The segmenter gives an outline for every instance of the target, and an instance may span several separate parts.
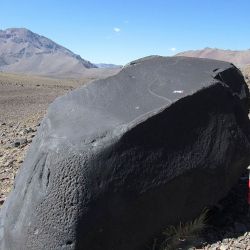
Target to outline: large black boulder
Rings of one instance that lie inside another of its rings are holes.
[[[124,67],[118,75],[90,83],[57,99],[50,107],[17,177],[14,188],[0,212],[0,250],[69,249],[98,250],[129,250],[146,249],[148,242],[164,228],[168,225],[192,219],[206,206],[214,204],[227,194],[250,161],[250,152],[248,108],[249,91],[239,70],[230,63],[212,60],[180,57],[165,58],[156,56],[137,60]]]

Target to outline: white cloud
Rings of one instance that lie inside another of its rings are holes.
[[[117,27],[115,27],[114,26],[113,31],[118,33],[119,31],[120,33],[121,29]]]
[[[173,48],[168,49],[173,52],[175,52],[177,50],[174,46]]]

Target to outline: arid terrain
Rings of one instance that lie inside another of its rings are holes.
[[[3,204],[8,194],[12,189],[15,177],[24,159],[30,144],[50,103],[58,96],[62,95],[92,80],[100,78],[103,74],[79,79],[63,79],[35,76],[11,74],[2,72],[0,75],[0,167],[0,206]],[[202,235],[198,242],[195,242],[196,247],[192,247],[187,249],[210,249],[214,250],[219,249],[241,249],[250,250],[250,221],[247,215],[247,205],[246,201],[247,189],[246,190],[247,177],[243,176],[238,183],[225,200],[212,210],[212,221]]]

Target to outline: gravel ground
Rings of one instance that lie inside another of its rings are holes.
[[[24,159],[27,150],[32,141],[32,140],[35,135],[40,118],[39,116],[35,117],[27,121],[25,123],[3,122],[0,123],[0,207],[4,202],[7,195],[12,189],[14,179]]]
[[[0,173],[0,206],[3,204],[8,194],[12,188],[14,179],[18,170],[21,166],[28,148],[32,140],[35,135],[40,122],[46,112],[48,105],[57,97],[78,86],[82,85],[84,81],[74,81],[69,84],[61,84],[52,80],[47,84],[40,80],[33,81],[25,79],[20,82],[16,82],[11,79],[3,80],[0,73]],[[214,207],[210,211],[207,227],[192,247],[182,247],[174,249],[191,249],[222,250],[228,250],[239,249],[250,250],[250,218],[248,215],[247,192],[247,186],[248,176],[245,172],[238,183],[231,191],[227,197]]]
[[[246,171],[235,186],[226,197],[215,206],[211,210],[208,222],[207,229],[203,232],[201,236],[204,240],[203,247],[197,248],[193,249],[220,250],[230,250],[239,249],[250,250],[250,219],[249,208],[247,203],[248,185],[248,175],[247,171]]]

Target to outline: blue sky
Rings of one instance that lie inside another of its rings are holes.
[[[241,50],[250,48],[250,0],[244,0],[164,0],[89,0],[85,1],[67,0],[21,0],[11,0],[7,1],[0,1],[0,30],[12,27],[25,27],[38,34],[43,35],[64,46],[88,60],[95,63],[102,62],[120,64],[124,64],[134,59],[153,54],[166,55],[172,55],[180,51],[210,47]]]

